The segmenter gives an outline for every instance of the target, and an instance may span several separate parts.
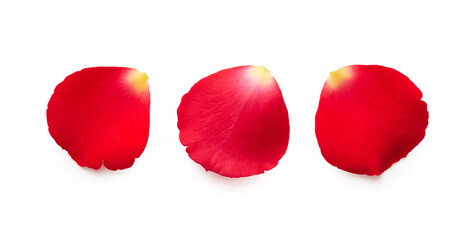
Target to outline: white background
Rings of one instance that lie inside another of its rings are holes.
[[[472,107],[471,87],[472,39],[471,33],[472,10],[467,1],[326,1],[319,3],[312,1],[233,1],[109,1],[2,1],[0,5],[0,149],[0,239],[432,239],[472,239],[472,155]],[[229,179],[206,171],[188,157],[178,138],[176,110],[181,98],[197,80],[222,69],[247,64],[265,65],[277,80],[283,93],[290,114],[291,136],[287,153],[276,168],[262,175],[239,179]],[[329,72],[349,64],[379,64],[395,68],[411,78],[422,91],[430,113],[430,120],[425,139],[409,155],[378,177],[365,177],[344,172],[328,164],[321,156],[314,133],[314,118],[322,86]],[[68,75],[83,68],[94,66],[124,66],[136,68],[148,74],[152,93],[150,138],[146,149],[131,169],[114,172],[103,169],[95,171],[79,167],[51,138],[47,130],[46,107],[55,86]]]

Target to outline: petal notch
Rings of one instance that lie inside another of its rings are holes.
[[[350,65],[331,73],[323,88],[320,98],[319,106],[315,118],[315,130],[319,146],[323,157],[332,165],[351,173],[371,175],[379,175],[400,159],[406,157],[409,152],[421,142],[425,135],[425,130],[428,124],[428,113],[426,103],[421,100],[422,93],[409,78],[394,69],[376,65]]]
[[[289,124],[288,113],[279,86],[266,68],[262,66],[242,66],[223,70],[202,79],[194,85],[188,93],[183,96],[178,111],[178,127],[180,131],[180,139],[191,159],[203,166],[208,171],[212,171],[227,177],[245,177],[262,173],[275,167],[287,150],[289,135]]]
[[[136,158],[140,156],[144,150],[148,140],[150,120],[150,96],[147,75],[132,68],[118,67],[95,67],[81,70],[70,75],[62,82],[58,84],[48,104],[47,117],[50,134],[59,146],[68,151],[69,155],[81,166],[99,169],[102,165],[111,170],[124,169],[132,166]]]

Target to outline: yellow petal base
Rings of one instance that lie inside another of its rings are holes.
[[[146,73],[135,70],[136,71],[132,71],[128,77],[128,82],[137,90],[135,91],[141,92],[145,91],[149,89],[148,80],[149,79]]]
[[[351,72],[348,67],[344,67],[332,72],[330,72],[329,77],[327,81],[328,85],[333,88],[337,88],[341,84],[345,81],[344,80],[351,77]]]
[[[269,70],[267,69],[263,66],[253,66],[249,68],[247,73],[249,77],[263,84],[268,84],[273,82],[273,78]]]

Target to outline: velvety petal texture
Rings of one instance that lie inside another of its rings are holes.
[[[353,173],[371,175],[380,175],[394,163],[407,156],[407,154],[421,142],[425,135],[425,130],[428,124],[428,113],[426,103],[421,100],[422,93],[409,78],[394,69],[376,65],[351,65],[332,72],[324,85],[315,119],[315,130],[321,153],[327,162],[343,170]]]
[[[242,66],[223,70],[202,79],[194,85],[188,93],[184,95],[178,110],[178,127],[180,131],[180,139],[191,159],[203,166],[208,171],[212,171],[227,177],[244,177],[262,173],[275,167],[286,151],[289,139],[289,122],[288,113],[279,86],[266,68],[262,66]]]
[[[150,95],[147,75],[132,68],[118,67],[95,67],[81,70],[70,75],[57,86],[49,102],[47,112],[47,119],[50,133],[59,146],[68,151],[69,155],[81,166],[99,169],[102,165],[111,170],[124,169],[132,166],[136,158],[140,156],[144,150],[148,140],[150,120]]]

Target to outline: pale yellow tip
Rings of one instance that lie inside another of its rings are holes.
[[[148,80],[149,79],[146,73],[135,70],[136,71],[132,71],[128,77],[128,81],[133,85],[138,92],[142,92],[147,90],[149,89]]]
[[[338,87],[344,80],[350,77],[351,77],[351,73],[349,69],[347,67],[343,67],[339,69],[330,73],[327,82],[329,85],[330,86],[334,88]]]
[[[273,80],[273,78],[269,70],[263,66],[253,66],[248,69],[248,74],[250,78],[254,79],[254,80],[264,84],[268,84],[272,82]]]

